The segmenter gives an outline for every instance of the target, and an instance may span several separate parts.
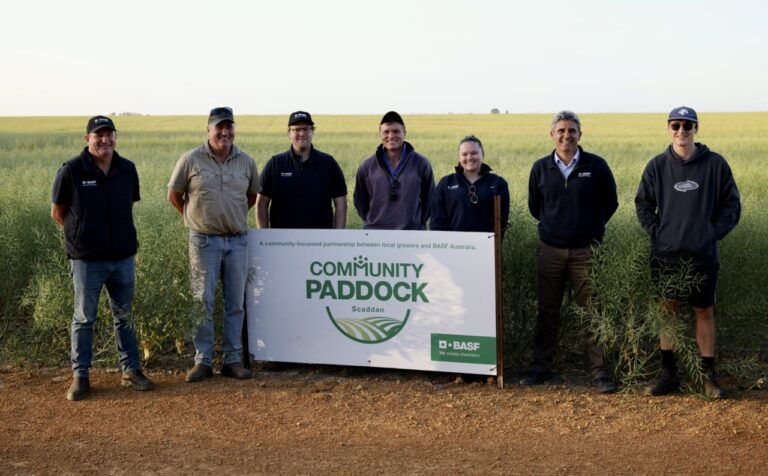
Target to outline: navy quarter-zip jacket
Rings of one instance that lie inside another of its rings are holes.
[[[567,180],[554,162],[554,151],[548,155],[537,160],[533,165],[529,180],[528,204],[530,213],[539,221],[538,228],[539,239],[548,245],[560,248],[579,248],[602,242],[605,231],[605,226],[618,207],[616,184],[611,171],[606,161],[597,155],[586,152],[579,146],[580,158]]]

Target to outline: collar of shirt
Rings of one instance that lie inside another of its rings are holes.
[[[203,145],[205,151],[211,159],[217,160],[215,155],[211,149],[208,141],[206,140]],[[239,151],[236,145],[232,144],[231,150],[225,160],[225,162],[231,158],[238,155]]]
[[[580,157],[580,152],[578,149],[576,153],[571,161],[567,165],[561,160],[556,151],[554,153],[554,161],[558,168],[567,180],[568,177],[575,167]]]
[[[396,168],[393,168],[387,156],[386,150],[384,150],[382,146],[381,152],[382,154],[382,161],[386,166],[392,178],[396,178],[400,171],[404,168],[407,157],[408,157],[407,152],[408,147],[404,141],[400,159]]]
[[[314,153],[314,146],[310,144],[310,151],[308,157],[306,161],[302,161],[302,159],[300,155],[296,153],[292,145],[291,144],[289,151],[290,157],[294,160],[299,164],[307,163],[311,163]]]

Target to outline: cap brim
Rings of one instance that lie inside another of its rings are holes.
[[[221,119],[216,119],[208,121],[208,125],[217,125],[223,122],[230,122],[234,124],[235,122],[233,118],[219,118]]]
[[[669,119],[668,117],[668,122],[675,121],[686,121],[696,123],[698,123],[698,120],[693,118],[687,117],[670,117]]]
[[[117,129],[109,125],[100,125],[102,126],[98,126],[90,130],[89,133],[93,133],[105,128],[111,129],[113,131],[117,131]]]

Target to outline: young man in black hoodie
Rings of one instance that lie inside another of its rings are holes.
[[[584,151],[578,144],[581,137],[580,119],[572,111],[561,111],[555,115],[551,123],[550,135],[556,150],[535,162],[530,173],[528,202],[530,214],[538,220],[539,240],[536,259],[538,315],[533,347],[534,361],[528,376],[519,382],[524,385],[540,384],[551,378],[551,369],[558,340],[560,311],[567,281],[571,281],[576,302],[581,306],[588,306],[592,294],[587,278],[594,247],[602,241],[606,224],[618,207],[616,184],[607,162],[597,155]],[[597,344],[591,334],[586,333],[587,353],[596,389],[602,393],[613,393],[616,388],[606,364],[603,351]]]
[[[702,358],[705,394],[714,399],[724,398],[725,394],[716,379],[714,359],[715,349],[715,330],[714,309],[719,261],[718,241],[724,238],[738,223],[741,209],[739,193],[729,166],[723,157],[693,140],[699,129],[697,113],[691,107],[679,107],[672,110],[668,116],[667,131],[673,142],[664,152],[650,161],[646,167],[635,198],[636,210],[639,221],[650,237],[652,254],[651,267],[654,278],[679,275],[684,269],[690,269],[696,279],[687,299],[693,308],[696,319],[696,339]],[[662,371],[656,381],[646,388],[646,394],[657,396],[669,393],[679,388],[675,358],[671,342],[661,334]],[[664,291],[665,305],[671,317],[677,314],[681,292],[688,290]]]

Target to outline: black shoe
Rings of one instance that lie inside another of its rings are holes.
[[[122,376],[121,383],[122,387],[131,387],[135,390],[142,391],[151,390],[155,390],[155,384],[145,376],[141,370],[133,371],[124,372]]]
[[[213,372],[212,367],[202,364],[196,364],[193,368],[188,371],[185,378],[186,382],[197,382],[213,376]]]
[[[90,390],[90,385],[88,377],[79,377],[75,376],[70,387],[67,392],[66,396],[67,400],[74,401],[82,400],[89,394]]]
[[[552,373],[549,371],[532,370],[527,377],[523,378],[518,382],[522,385],[538,385],[544,383],[552,377]]]
[[[716,379],[716,374],[714,370],[710,370],[705,373],[704,378],[704,392],[706,396],[712,399],[718,400],[719,399],[723,399],[726,397],[726,393],[718,383]]]
[[[607,394],[616,392],[617,388],[616,384],[613,381],[610,376],[602,375],[594,378],[594,383],[596,388],[599,393]]]
[[[645,395],[656,396],[660,396],[668,394],[675,391],[679,388],[680,383],[676,375],[671,372],[667,368],[663,368],[656,380],[649,385],[645,387],[644,392]]]
[[[237,363],[225,364],[222,366],[221,373],[223,376],[238,379],[247,379],[251,378],[252,372],[244,367],[242,363],[236,362]]]

